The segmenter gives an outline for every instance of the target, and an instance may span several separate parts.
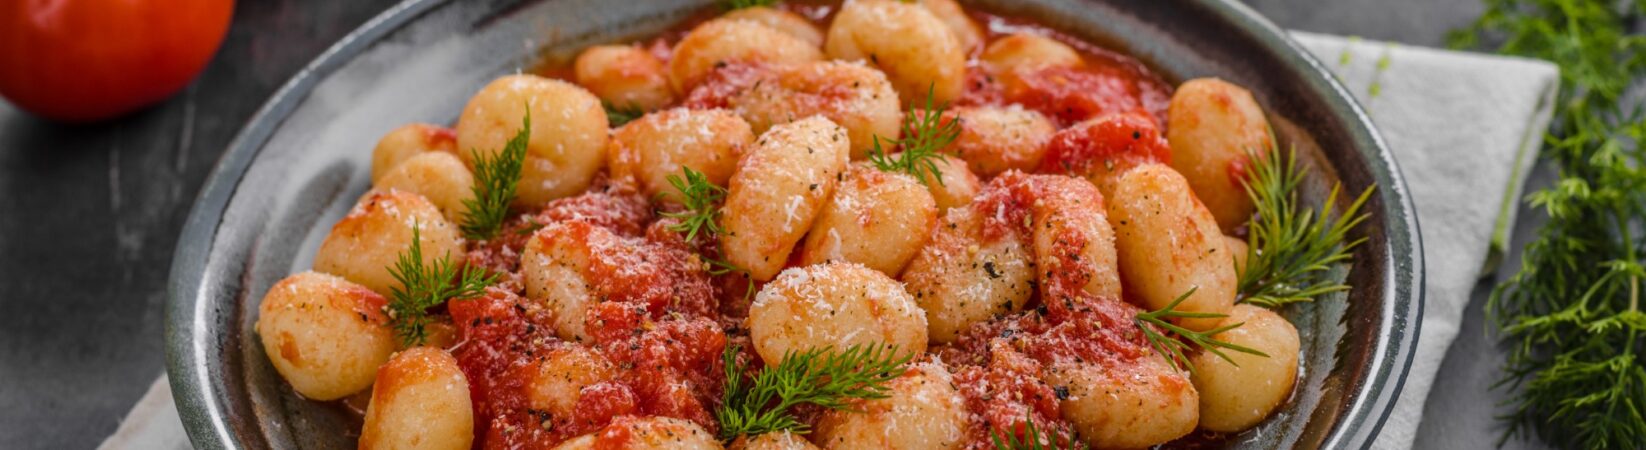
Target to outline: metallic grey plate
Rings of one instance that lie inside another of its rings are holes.
[[[451,123],[471,94],[493,77],[522,70],[544,51],[563,51],[655,33],[715,3],[707,0],[626,2],[594,0],[408,0],[375,18],[334,45],[279,90],[238,136],[207,182],[182,232],[171,273],[166,329],[168,367],[178,407],[195,446],[202,448],[353,448],[358,425],[335,406],[300,399],[275,373],[251,330],[260,297],[279,278],[308,268],[321,238],[368,187],[369,151],[381,134],[406,122]],[[1172,82],[1215,75],[1250,88],[1270,113],[1279,135],[1315,167],[1304,197],[1318,203],[1331,182],[1340,180],[1351,193],[1375,184],[1379,190],[1367,207],[1373,216],[1361,230],[1370,241],[1355,252],[1350,293],[1286,311],[1304,337],[1301,384],[1285,408],[1263,425],[1221,442],[1231,448],[1367,448],[1397,398],[1414,350],[1422,308],[1422,259],[1414,209],[1395,162],[1366,116],[1328,72],[1269,22],[1232,0],[984,0],[964,3],[1002,13],[1036,18],[1052,27],[1135,56]]]

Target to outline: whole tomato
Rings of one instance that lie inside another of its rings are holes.
[[[233,11],[233,0],[4,0],[0,2],[0,94],[19,107],[44,117],[66,121],[90,121],[117,116],[160,101],[182,89],[202,70],[224,38]]]

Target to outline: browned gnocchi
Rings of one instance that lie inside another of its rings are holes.
[[[946,23],[923,5],[906,3],[896,0],[854,0],[845,3],[830,26],[824,46],[827,55],[834,59],[866,62],[886,73],[904,105],[922,105],[929,95],[935,103],[949,103],[959,98],[964,85],[966,49]]]
[[[474,418],[467,380],[453,357],[443,350],[427,347],[415,347],[397,354],[378,370],[360,438],[360,449],[396,449],[413,448],[439,450],[460,450],[470,448],[473,440]]]
[[[857,264],[843,263],[825,263],[787,270],[761,289],[750,309],[748,318],[749,336],[757,353],[766,361],[780,361],[785,355],[815,347],[830,347],[843,350],[855,346],[891,344],[898,352],[919,354],[924,352],[927,342],[925,314],[898,282],[883,274]]]
[[[761,135],[730,180],[720,226],[725,232],[720,239],[730,263],[747,270],[755,280],[769,280],[780,271],[796,244],[810,228],[845,171],[848,155],[846,131],[824,117],[815,117],[776,126]]]
[[[1127,172],[1119,178],[1112,196],[1108,200],[1109,219],[1115,230],[1120,273],[1134,296],[1150,310],[1163,308],[1182,295],[1188,296],[1176,309],[1183,311],[1225,314],[1234,303],[1238,281],[1232,262],[1233,257],[1215,220],[1194,196],[1183,176],[1163,165],[1154,164],[1142,166]],[[1219,318],[1182,319],[1180,326],[1202,331],[1214,328]]]
[[[604,102],[620,107],[638,108],[647,111],[661,109],[674,101],[675,94],[665,71],[664,61],[644,49],[634,46],[605,45],[587,48],[576,58],[573,68],[577,83],[593,92]]]
[[[413,193],[391,190],[368,192],[355,206],[348,215],[332,227],[315,255],[314,270],[335,275],[364,286],[382,295],[389,295],[393,289],[402,287],[389,271],[402,251],[412,244],[414,234],[421,246],[425,265],[441,257],[465,254],[464,242],[455,225],[448,221],[436,206],[422,196]]]
[[[609,174],[614,179],[635,181],[645,195],[679,203],[681,193],[669,180],[670,176],[683,177],[683,168],[689,168],[703,174],[714,185],[725,185],[736,170],[740,157],[754,142],[755,137],[748,123],[729,111],[717,109],[701,110],[678,108],[646,115],[621,127],[614,132],[608,157]]]
[[[858,263],[891,276],[896,276],[925,242],[937,219],[937,206],[929,190],[911,175],[883,172],[862,163],[848,169],[833,196],[814,222],[805,240],[801,261],[807,265],[838,261]]]
[[[1166,135],[1170,143],[1172,167],[1185,175],[1196,195],[1216,219],[1223,231],[1228,232],[1243,224],[1252,216],[1254,207],[1244,188],[1249,155],[1261,154],[1271,147],[1270,127],[1263,111],[1249,91],[1219,79],[1204,78],[1187,81],[1180,86],[1171,98]]]
[[[384,297],[364,287],[335,276],[312,272],[302,272],[286,278],[275,284],[263,297],[255,329],[262,339],[263,349],[278,372],[304,397],[319,400],[333,400],[358,392],[371,385],[379,366],[388,361],[396,344],[381,308],[387,303]]]
[[[599,98],[575,84],[531,75],[513,75],[500,78],[488,84],[470,99],[457,123],[457,145],[466,163],[473,167],[475,154],[494,155],[501,152],[520,127],[528,112],[533,120],[528,131],[527,154],[516,200],[517,205],[538,205],[584,191],[604,165],[608,136],[608,121]]]
[[[679,92],[686,92],[695,87],[718,66],[734,63],[758,63],[789,64],[823,60],[823,55],[816,45],[756,21],[747,20],[715,19],[697,26],[675,46],[667,68],[671,85]]]

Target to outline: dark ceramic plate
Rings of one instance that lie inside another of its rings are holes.
[[[274,372],[252,330],[258,301],[275,281],[308,267],[322,237],[368,187],[369,153],[379,135],[407,122],[452,123],[468,97],[492,77],[521,70],[543,54],[656,33],[714,3],[710,0],[627,2],[604,0],[409,0],[384,13],[341,40],[286,84],[239,134],[208,181],[183,231],[171,275],[166,332],[169,374],[180,413],[194,444],[202,448],[353,448],[358,424],[338,407],[300,399]],[[999,13],[1036,18],[1047,25],[1136,57],[1174,83],[1193,77],[1218,76],[1250,88],[1268,110],[1280,136],[1314,166],[1305,197],[1318,203],[1330,182],[1341,181],[1350,192],[1379,186],[1369,205],[1371,220],[1360,230],[1370,241],[1355,251],[1350,293],[1286,311],[1303,335],[1302,375],[1295,395],[1279,413],[1257,428],[1212,443],[1237,448],[1363,448],[1369,446],[1397,398],[1415,346],[1422,306],[1422,260],[1413,206],[1390,153],[1363,112],[1320,65],[1258,14],[1230,0],[987,0],[963,3]]]

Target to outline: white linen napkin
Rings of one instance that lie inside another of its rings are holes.
[[[1301,32],[1291,34],[1338,76],[1370,114],[1396,155],[1417,207],[1426,264],[1426,304],[1416,355],[1402,393],[1373,448],[1381,450],[1411,448],[1433,378],[1459,327],[1472,287],[1492,259],[1487,256],[1502,250],[1515,215],[1525,175],[1548,124],[1558,76],[1556,67],[1546,62],[1412,47]],[[164,375],[154,383],[100,450],[189,448]]]

